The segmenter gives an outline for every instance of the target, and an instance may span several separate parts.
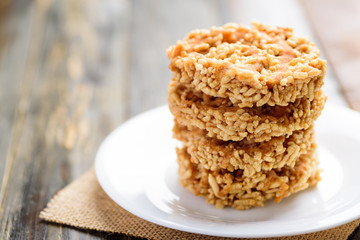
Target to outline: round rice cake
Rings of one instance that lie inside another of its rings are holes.
[[[172,81],[169,86],[169,90],[168,101],[170,110],[180,124],[191,128],[195,127],[207,131],[207,135],[224,141],[241,141],[245,139],[257,142],[267,141],[274,137],[286,135],[289,136],[295,131],[309,128],[318,117],[320,115],[326,101],[326,97],[320,90],[312,101],[306,98],[297,99],[294,103],[290,103],[286,106],[273,106],[265,105],[261,107],[245,108],[241,108],[231,103],[228,99],[224,98],[212,97],[200,91],[194,91],[175,81]]]
[[[167,49],[167,55],[171,62],[169,67],[173,72],[173,78],[180,83],[185,84],[208,95],[216,97],[227,98],[235,105],[242,107],[262,106],[266,104],[272,106],[277,105],[286,106],[290,102],[294,102],[300,98],[306,98],[312,101],[316,96],[322,85],[326,70],[326,61],[321,59],[319,51],[315,45],[305,38],[295,36],[292,29],[278,27],[274,28],[257,23],[253,23],[253,28],[235,24],[227,24],[222,27],[214,27],[209,30],[197,30],[190,32],[184,40]]]
[[[191,161],[196,164],[200,164],[206,169],[213,171],[217,171],[221,169],[225,169],[230,172],[241,169],[245,177],[250,177],[262,171],[268,171],[274,168],[280,168],[284,166],[294,167],[295,163],[299,156],[308,152],[315,143],[314,130],[313,126],[307,129],[296,131],[288,137],[283,136],[271,138],[271,140],[261,143],[246,141],[223,141],[207,137],[205,131],[198,129],[189,130],[186,126],[179,125],[176,121],[173,129],[174,137],[183,142],[184,146],[187,146],[187,151],[191,156]]]
[[[185,146],[181,149],[177,149],[177,159],[179,166],[178,171],[181,185],[196,195],[204,197],[209,204],[214,204],[218,208],[229,206],[239,210],[244,210],[253,207],[260,207],[264,206],[264,202],[272,198],[276,202],[280,202],[280,200],[292,194],[310,187],[315,186],[320,179],[317,159],[313,156],[315,152],[310,152],[299,157],[296,162],[293,168],[285,166],[283,168],[260,172],[251,177],[245,177],[242,170],[238,170],[231,172],[224,169],[216,171],[211,171],[205,168],[200,164],[196,164],[191,161],[191,157],[188,152]]]

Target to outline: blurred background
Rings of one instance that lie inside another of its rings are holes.
[[[329,69],[326,80],[325,91],[329,97],[328,102],[360,110],[360,21],[360,1],[352,0],[339,1],[333,0],[247,0],[243,1],[227,0],[170,0],[35,0],[0,0],[0,184],[0,238],[11,239],[27,235],[37,239],[45,237],[72,239],[88,238],[95,239],[106,238],[108,234],[77,230],[44,223],[37,218],[39,213],[54,193],[79,176],[92,166],[96,151],[103,139],[117,126],[130,117],[167,102],[167,85],[171,78],[166,53],[166,48],[185,36],[190,30],[233,22],[249,25],[253,19],[267,24],[293,28],[298,35],[309,36],[321,49],[322,57],[328,60]]]

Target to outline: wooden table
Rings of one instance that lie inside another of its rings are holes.
[[[293,26],[299,34],[308,35],[318,43],[329,62],[330,69],[326,80],[325,91],[329,97],[328,102],[345,106],[347,102],[354,108],[360,109],[360,82],[355,79],[359,76],[360,58],[359,32],[360,24],[358,1],[344,1],[339,5],[333,0],[276,1],[186,0],[169,1],[163,0],[152,1],[138,0],[57,0],[19,1],[1,0],[0,7],[0,176],[1,181],[0,198],[0,239],[7,239],[56,239],[99,239],[106,238],[135,239],[130,237],[75,229],[64,226],[45,223],[38,218],[39,213],[54,194],[92,166],[97,148],[106,135],[125,120],[141,112],[166,103],[167,87],[171,74],[167,67],[169,62],[165,53],[167,47],[183,37],[190,29],[205,28],[230,21],[249,24],[251,19],[257,19],[271,25]],[[359,228],[350,239],[360,239]]]

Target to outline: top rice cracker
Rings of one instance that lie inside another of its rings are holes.
[[[186,38],[167,49],[168,56],[171,61],[169,68],[173,71],[174,77],[181,83],[215,97],[228,98],[233,104],[243,107],[261,106],[265,104],[272,106],[277,105],[286,106],[289,102],[293,102],[297,99],[305,97],[312,100],[323,84],[323,80],[326,70],[326,61],[319,58],[319,51],[314,44],[305,38],[295,36],[292,29],[278,27],[274,28],[257,23],[253,23],[253,28],[235,24],[227,24],[222,27],[213,27],[209,30],[197,30],[190,32]]]

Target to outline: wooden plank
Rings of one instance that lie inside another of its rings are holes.
[[[358,77],[360,74],[360,43],[358,40],[360,37],[360,17],[359,13],[360,9],[360,2],[358,1],[345,0],[340,2],[333,0],[328,1],[322,0],[317,0],[311,1],[307,0],[303,0],[304,5],[317,35],[322,44],[329,62],[337,76],[347,100],[352,108],[360,111],[360,81],[358,81]]]
[[[31,7],[25,1],[18,4],[11,2],[6,2],[0,6],[0,22],[0,82],[1,86],[0,93],[0,99],[1,103],[0,112],[1,116],[0,121],[0,129],[2,137],[0,143],[0,178],[1,182],[0,189],[0,236],[9,237],[13,223],[4,219],[9,214],[10,209],[7,209],[4,204],[6,194],[11,184],[10,180],[11,172],[14,166],[14,152],[11,148],[11,144],[20,140],[14,136],[20,130],[19,125],[15,123],[16,113],[16,109],[19,104],[19,99],[22,94],[26,94],[21,87],[23,83],[23,73],[25,66],[25,61],[24,56],[29,49],[30,33],[30,23],[33,17],[33,12]],[[12,209],[15,211],[18,209]]]
[[[29,50],[12,57],[19,59],[21,55],[25,60],[23,71],[19,71],[22,82],[16,111],[11,139],[5,165],[12,165],[4,169],[7,178],[2,189],[0,235],[2,239],[33,238],[96,239],[102,238],[110,234],[91,231],[78,231],[71,228],[50,225],[39,220],[37,215],[56,192],[89,168],[93,163],[96,151],[100,143],[111,130],[125,119],[125,91],[123,87],[127,73],[127,45],[123,41],[127,35],[130,1],[39,1],[29,4],[26,9],[32,13],[30,24],[31,33]],[[9,58],[3,57],[1,62],[7,62]],[[12,27],[22,30],[20,24]],[[118,235],[117,239],[128,238]]]
[[[1,202],[8,176],[4,175],[5,169],[8,169],[12,167],[11,163],[6,164],[7,155],[13,129],[13,124],[15,117],[15,109],[17,105],[20,94],[20,88],[22,81],[22,73],[25,63],[24,58],[18,58],[28,51],[30,35],[29,27],[32,16],[31,11],[25,6],[29,5],[24,1],[21,9],[13,2],[3,2],[5,3],[0,5],[0,87],[0,102],[2,103],[0,106],[0,131],[1,135],[0,142],[0,199]],[[0,226],[0,229],[6,228],[6,226]],[[0,207],[0,219],[2,210]]]
[[[220,14],[218,8],[218,1],[207,1],[203,0],[199,1],[188,1],[179,0],[173,1],[159,0],[154,3],[153,1],[137,0],[134,3],[132,17],[133,21],[132,25],[131,44],[131,74],[129,78],[130,88],[129,104],[130,108],[130,116],[132,116],[149,109],[167,103],[167,86],[171,79],[171,74],[168,68],[169,61],[166,54],[166,50],[169,45],[176,44],[177,40],[184,38],[190,30],[198,28],[208,28],[212,26],[221,24]]]

